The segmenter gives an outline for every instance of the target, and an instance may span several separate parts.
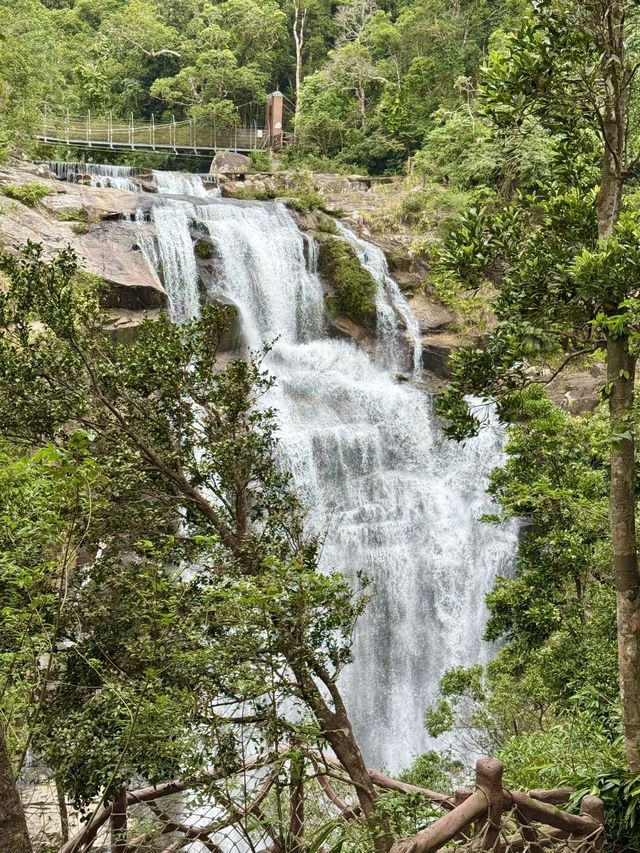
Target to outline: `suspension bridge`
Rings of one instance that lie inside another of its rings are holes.
[[[156,122],[153,115],[149,121],[137,121],[132,114],[127,122],[113,118],[112,112],[102,115],[96,115],[89,111],[81,117],[45,104],[41,109],[41,118],[36,138],[40,143],[101,150],[133,150],[183,154],[213,154],[222,150],[243,153],[255,152],[287,145],[291,138],[283,130],[284,108],[284,96],[279,91],[269,95],[262,119],[218,127],[214,121],[200,121],[193,119]]]

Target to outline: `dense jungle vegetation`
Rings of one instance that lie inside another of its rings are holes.
[[[610,850],[640,849],[640,581],[635,540],[638,410],[633,396],[640,326],[640,136],[639,115],[640,9],[623,0],[345,0],[13,0],[0,3],[0,150],[6,158],[16,146],[36,155],[31,138],[41,103],[122,116],[191,117],[225,123],[279,87],[292,105],[289,121],[297,142],[281,156],[285,167],[405,175],[408,157],[415,166],[399,216],[419,233],[433,283],[451,304],[472,306],[480,293],[495,319],[482,345],[460,350],[453,358],[451,384],[437,405],[451,435],[460,441],[481,427],[483,406],[469,409],[469,394],[495,400],[509,430],[505,461],[488,486],[502,516],[525,519],[515,575],[498,580],[488,599],[487,637],[499,643],[490,665],[447,672],[438,704],[426,710],[425,724],[431,734],[453,733],[462,750],[476,748],[505,760],[508,786],[528,788],[568,786],[600,793],[606,804]],[[53,770],[56,786],[80,808],[139,779],[197,778],[210,766],[235,767],[245,747],[234,728],[249,720],[257,739],[275,749],[329,744],[354,781],[365,828],[335,849],[389,851],[391,838],[414,831],[429,818],[401,801],[381,801],[358,750],[335,679],[349,660],[352,626],[366,603],[366,588],[354,593],[341,575],[317,572],[319,542],[305,538],[303,512],[273,460],[277,437],[272,413],[254,408],[271,381],[257,360],[211,370],[229,316],[213,307],[193,324],[147,323],[133,346],[116,345],[102,330],[96,282],[81,273],[71,252],[50,261],[32,244],[24,256],[2,255],[0,301],[0,794],[5,800],[5,846],[12,853],[30,851],[12,779],[34,749]],[[544,376],[605,363],[608,372],[599,408],[577,418],[558,409],[544,394]],[[454,751],[421,755],[402,778],[411,783],[447,790],[465,774]],[[282,702],[300,709],[298,723],[282,712]],[[242,702],[244,719],[224,713]],[[299,850],[290,833],[281,849]]]

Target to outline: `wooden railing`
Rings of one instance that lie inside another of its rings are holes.
[[[463,789],[456,792],[452,801],[453,809],[416,835],[396,841],[390,853],[434,853],[453,840],[469,841],[471,850],[501,853],[542,853],[558,841],[567,841],[571,850],[586,852],[601,850],[604,840],[604,804],[598,797],[586,796],[582,799],[579,816],[560,809],[556,805],[567,802],[573,790],[566,788],[549,791],[532,791],[528,794],[502,789],[503,764],[495,759],[480,759],[476,766],[475,790]]]
[[[300,853],[310,841],[309,812],[325,815],[327,804],[336,817],[329,821],[330,830],[342,822],[346,825],[363,819],[343,767],[333,756],[316,751],[249,759],[235,771],[218,770],[195,782],[172,781],[133,790],[122,789],[114,801],[101,803],[78,832],[59,848],[59,853],[86,853],[107,846],[111,853],[138,853],[168,835],[174,839],[164,852],[178,850],[190,842],[198,842],[207,850],[222,853],[218,843],[219,833],[234,826],[239,828],[249,820],[259,826],[271,853],[283,853],[290,847]],[[459,789],[452,797],[390,778],[374,769],[368,772],[377,790],[417,795],[445,812],[420,832],[394,842],[390,853],[433,853],[452,843],[455,849],[483,853],[599,853],[604,842],[604,806],[598,797],[584,796],[578,815],[557,807],[568,802],[573,792],[570,788],[525,793],[503,789],[503,765],[498,760],[486,758],[477,762],[474,789]],[[281,789],[283,773],[289,793],[290,836],[296,844],[282,846],[278,840],[280,834],[269,820],[268,796],[279,778]],[[175,800],[199,789],[201,796],[196,796],[199,820],[194,824],[189,813],[188,800],[183,800],[181,809],[175,810]],[[325,806],[308,810],[304,804],[313,783],[313,798],[325,798]],[[234,785],[226,792],[219,786],[233,777],[246,786],[241,794]],[[136,830],[141,805],[148,810],[147,820]],[[209,801],[213,813],[204,821],[203,804]],[[249,849],[240,845],[236,851]]]

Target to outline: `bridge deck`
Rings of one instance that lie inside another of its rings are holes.
[[[136,122],[133,115],[128,123],[114,122],[112,115],[97,117],[89,113],[82,117],[56,113],[46,106],[41,114],[41,120],[36,139],[42,143],[99,149],[120,150],[139,150],[182,153],[207,154],[222,150],[242,152],[255,152],[267,149],[272,142],[268,128],[258,126],[257,121],[248,125],[235,125],[218,127],[213,123],[197,121],[193,119],[158,123],[153,118],[149,121]]]
[[[214,154],[219,151],[232,151],[240,153],[256,152],[265,150],[269,144],[269,139],[258,140],[253,143],[244,142],[235,142],[231,139],[222,140],[211,145],[179,143],[171,144],[166,143],[136,142],[131,143],[96,139],[61,137],[37,135],[35,140],[47,144],[63,145],[71,147],[92,148],[98,150],[141,150],[188,154]],[[262,144],[256,144],[257,141]]]

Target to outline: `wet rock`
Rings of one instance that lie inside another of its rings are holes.
[[[341,338],[353,341],[359,345],[372,344],[371,336],[365,328],[342,314],[337,316],[328,318],[329,334],[333,337]]]
[[[441,379],[445,379],[449,378],[449,361],[451,352],[461,345],[461,341],[459,336],[450,334],[440,333],[423,335],[421,339],[422,349],[422,363],[425,370],[430,373]]]

